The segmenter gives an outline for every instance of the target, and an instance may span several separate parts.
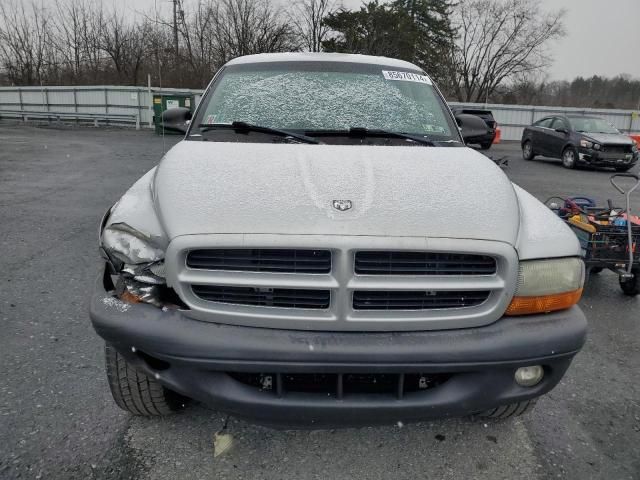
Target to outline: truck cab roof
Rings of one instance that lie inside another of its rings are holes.
[[[250,55],[238,57],[226,63],[227,66],[236,65],[258,63],[297,62],[333,62],[356,63],[376,65],[422,71],[418,66],[406,61],[379,56],[374,56],[355,54],[329,53],[305,52],[288,52],[284,53],[270,53]]]

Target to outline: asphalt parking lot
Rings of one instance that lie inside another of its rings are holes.
[[[214,458],[213,437],[225,424],[225,417],[201,406],[192,406],[183,413],[164,419],[135,418],[118,409],[111,399],[104,373],[103,344],[89,325],[88,304],[99,265],[97,250],[97,226],[102,214],[135,180],[155,164],[163,153],[163,141],[149,131],[82,128],[38,128],[0,124],[0,366],[0,479],[28,478],[39,479],[192,479],[526,479],[640,479],[640,298],[623,297],[613,273],[605,272],[591,279],[581,303],[589,321],[589,339],[561,384],[526,417],[503,423],[481,423],[460,419],[378,428],[314,431],[281,431],[255,426],[230,417],[226,431],[233,437],[233,446],[223,454]],[[621,205],[622,200],[608,183],[610,172],[562,169],[559,163],[546,160],[523,162],[518,144],[503,144],[491,150],[490,155],[509,158],[508,176],[542,200],[554,194],[570,195],[587,194],[602,202],[609,198]],[[640,210],[640,193],[634,199],[634,207]],[[168,148],[177,137],[166,138]]]

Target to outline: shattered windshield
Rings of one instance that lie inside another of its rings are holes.
[[[590,133],[617,134],[620,133],[619,131],[604,120],[599,118],[589,117],[577,117],[571,118],[571,122],[573,125],[575,130],[579,132]]]
[[[199,125],[230,124],[238,121],[284,130],[309,132],[328,130],[347,130],[354,127],[429,136],[440,141],[458,140],[457,133],[440,97],[428,77],[419,72],[399,72],[382,66],[321,62],[289,62],[291,63],[239,65],[225,70],[205,100],[205,108],[200,111]]]

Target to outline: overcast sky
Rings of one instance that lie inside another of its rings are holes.
[[[565,8],[567,12],[565,23],[567,36],[551,47],[555,60],[549,75],[554,79],[570,79],[578,75],[589,76],[596,74],[610,76],[622,73],[627,73],[640,78],[640,5],[640,0],[542,0],[547,9]]]
[[[640,0],[541,0],[545,9],[552,10],[563,8],[567,10],[567,16],[565,21],[567,36],[554,44],[550,45],[550,50],[555,60],[553,65],[549,70],[549,78],[554,79],[572,79],[577,76],[590,76],[595,74],[609,76],[625,73],[640,78]],[[164,11],[168,13],[170,9],[170,0],[114,0],[126,8],[144,10],[154,9],[154,2]],[[359,7],[363,0],[342,0],[345,6],[351,8]],[[280,0],[280,4],[286,4],[288,0]],[[186,4],[195,0],[185,0]],[[103,0],[106,4],[112,0]]]

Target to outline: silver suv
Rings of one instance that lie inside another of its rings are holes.
[[[165,112],[165,127],[186,132],[184,137],[107,212],[100,227],[100,248],[106,264],[90,308],[94,328],[106,342],[106,368],[113,397],[119,406],[137,415],[161,415],[182,408],[190,398],[256,422],[314,427],[413,421],[433,417],[474,414],[502,418],[523,413],[558,383],[585,341],[586,321],[577,304],[583,289],[584,269],[576,237],[552,212],[515,184],[489,159],[465,146],[457,121],[429,76],[414,64],[387,58],[336,54],[265,54],[234,59],[216,73],[193,116],[183,108]]]

